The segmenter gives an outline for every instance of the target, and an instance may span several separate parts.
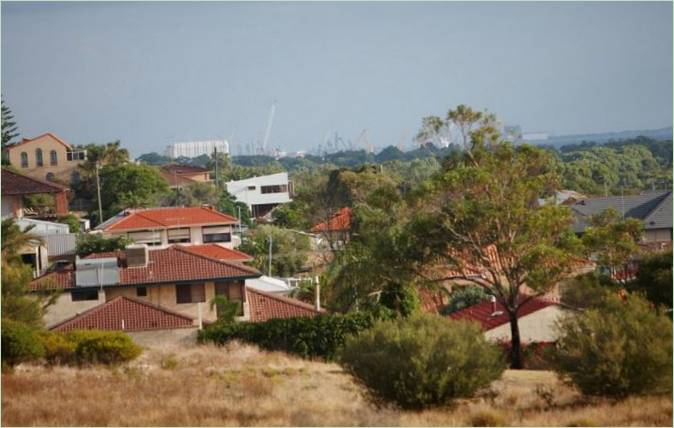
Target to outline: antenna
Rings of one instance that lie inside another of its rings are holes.
[[[278,101],[274,100],[271,107],[268,121],[262,146],[264,153],[266,153],[267,149],[268,140],[269,140],[270,133],[274,118],[277,102]]]

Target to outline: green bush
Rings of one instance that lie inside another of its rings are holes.
[[[649,394],[672,391],[672,323],[666,316],[658,314],[648,301],[639,296],[630,295],[624,301],[617,297],[607,298],[602,306],[588,310],[576,316],[563,320],[560,325],[560,335],[554,355],[555,370],[566,380],[575,384],[584,394],[622,397],[630,395]]]
[[[75,352],[74,356],[75,360],[78,364],[117,364],[132,360],[138,356],[142,351],[140,347],[134,343],[132,339],[124,333],[95,330],[82,330],[65,333],[65,339],[75,344]]]
[[[245,322],[217,322],[199,332],[199,341],[220,344],[224,344],[232,340],[239,340],[257,345],[265,349],[289,352],[306,358],[321,357],[329,360],[333,358],[338,348],[343,345],[347,336],[371,327],[378,318],[391,315],[386,311],[375,313],[369,311],[349,313],[345,315],[333,314],[327,314],[314,317],[300,317],[284,319],[279,318],[257,323]]]
[[[379,322],[372,328],[348,339],[339,356],[340,363],[366,386],[373,398],[378,401],[391,401],[405,409],[419,409],[437,405],[446,405],[454,398],[470,396],[499,377],[505,368],[505,362],[497,346],[488,342],[478,324],[456,321],[452,321],[433,315],[418,315],[405,319],[399,319]]]
[[[75,356],[75,352],[77,344],[73,341],[67,339],[63,333],[45,332],[42,336],[45,352],[44,359],[50,364],[74,364],[76,360]]]
[[[2,350],[1,354],[3,367],[16,365],[20,363],[40,359],[44,354],[44,347],[40,335],[40,331],[36,328],[28,325],[24,323],[7,319],[2,319],[2,325],[1,342]]]

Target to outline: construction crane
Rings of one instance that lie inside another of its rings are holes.
[[[262,146],[263,153],[267,154],[267,146],[270,134],[270,133],[274,118],[277,102],[278,101],[274,100],[271,107],[266,129]]]

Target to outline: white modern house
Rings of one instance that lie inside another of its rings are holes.
[[[179,142],[168,145],[165,151],[165,155],[172,158],[183,157],[191,158],[200,156],[205,154],[210,156],[217,148],[217,152],[226,154],[229,153],[229,143],[225,140],[210,140],[206,141],[201,141]]]
[[[232,181],[226,183],[227,191],[235,197],[237,201],[244,202],[249,208],[254,218],[264,217],[275,207],[280,204],[291,202],[292,188],[292,182],[289,181],[287,172],[255,177],[242,180]]]

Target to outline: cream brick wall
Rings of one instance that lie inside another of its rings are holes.
[[[70,318],[105,302],[105,294],[102,290],[98,292],[98,300],[72,301],[71,293],[69,291],[65,291],[60,294],[55,303],[47,308],[43,318],[46,327],[49,328],[60,322]]]
[[[7,150],[10,164],[14,166],[18,172],[41,180],[46,180],[47,173],[53,173],[57,180],[64,183],[70,183],[71,179],[71,173],[79,168],[78,166],[81,161],[67,161],[67,155],[68,149],[62,144],[49,135],[45,135],[37,139],[23,144],[12,146]],[[36,149],[42,149],[43,157],[43,166],[37,166],[36,155]],[[28,156],[28,167],[24,169],[21,165],[21,152],[26,152]],[[57,165],[51,165],[50,158],[50,153],[53,149],[57,154]]]
[[[555,329],[555,323],[563,317],[566,313],[560,306],[552,305],[544,308],[520,318],[518,323],[520,332],[521,341],[526,343],[533,342],[553,342],[557,340],[557,333]],[[511,341],[510,323],[506,323],[484,333],[486,338],[493,341]]]

